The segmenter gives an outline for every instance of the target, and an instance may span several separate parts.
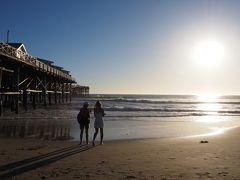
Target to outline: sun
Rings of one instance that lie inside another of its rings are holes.
[[[218,66],[223,62],[225,54],[225,49],[223,43],[214,39],[208,39],[198,43],[194,48],[193,53],[194,58],[197,62],[197,63],[203,67],[209,68],[213,68]]]

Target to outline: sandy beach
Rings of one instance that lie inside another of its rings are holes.
[[[94,147],[90,145],[84,145],[80,146],[77,141],[46,141],[30,139],[13,139],[1,138],[0,145],[0,163],[1,179],[8,178],[19,179],[240,179],[240,174],[239,170],[240,164],[240,150],[239,137],[240,135],[239,128],[230,130],[223,134],[215,136],[188,138],[171,138],[137,140],[108,141],[103,145],[98,145]],[[205,144],[200,142],[205,140]]]
[[[2,1],[0,15],[1,19],[0,34],[0,180],[116,180],[208,180],[240,180],[240,87],[239,78],[240,54],[239,50],[240,34],[240,0],[170,0],[124,0],[86,1],[76,0]]]

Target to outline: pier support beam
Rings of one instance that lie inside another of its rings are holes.
[[[70,100],[71,103],[72,99],[72,84],[70,83],[69,93],[70,91],[69,95],[70,97],[69,96]]]
[[[61,103],[61,98],[60,87],[60,83],[58,82],[59,91],[58,96],[58,103]]]
[[[0,94],[0,113],[0,117],[2,114],[3,105],[2,98],[2,94]],[[2,92],[2,69],[0,69],[0,93]],[[0,61],[1,63],[1,59]]]
[[[27,110],[27,92],[26,88],[24,88],[23,93],[23,106],[25,110],[26,112]]]
[[[43,97],[43,101],[45,108],[47,106],[46,99],[46,75],[44,75],[43,79],[44,77],[43,82],[43,92],[42,90]]]
[[[58,96],[58,103],[61,103],[61,93],[59,91]]]
[[[55,80],[54,82],[54,99],[56,105],[57,103],[57,84]]]
[[[49,106],[53,105],[52,104],[51,99],[51,94],[52,93],[48,92],[48,98]]]
[[[64,83],[62,83],[62,103],[64,103]]]
[[[33,109],[36,109],[36,93],[33,93],[32,91],[32,105]]]
[[[67,82],[66,84],[66,91],[70,92],[69,91],[69,87]],[[68,102],[68,93],[65,94],[66,102]]]
[[[19,88],[20,74],[20,67],[17,67],[16,72],[16,85],[15,89],[16,87],[16,92],[19,92]],[[19,95],[18,94],[14,95],[16,96],[15,99],[15,104],[16,102],[15,107],[15,113],[18,113],[19,111]]]

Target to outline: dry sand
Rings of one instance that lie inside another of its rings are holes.
[[[167,179],[240,179],[240,143],[239,139],[240,135],[240,129],[236,128],[221,135],[215,136],[192,138],[162,139],[135,140],[125,141],[112,141],[107,142],[103,145],[98,145],[94,147],[87,145],[79,146],[78,142],[62,141],[45,141],[29,139],[1,139],[0,144],[0,169],[1,173],[0,180],[13,174],[12,179],[72,179]],[[201,140],[208,141],[208,143],[200,143]]]

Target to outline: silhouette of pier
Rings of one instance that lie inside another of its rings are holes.
[[[72,84],[76,83],[75,79],[71,76],[69,71],[66,70],[62,67],[54,65],[52,61],[39,58],[29,55],[23,43],[10,43],[0,42],[0,115],[2,115],[4,109],[11,109],[11,111],[19,112],[19,105],[23,106],[23,109],[27,110],[30,104],[34,110],[39,103],[45,106],[49,105],[50,107],[53,103],[58,104],[56,103],[71,101]]]

